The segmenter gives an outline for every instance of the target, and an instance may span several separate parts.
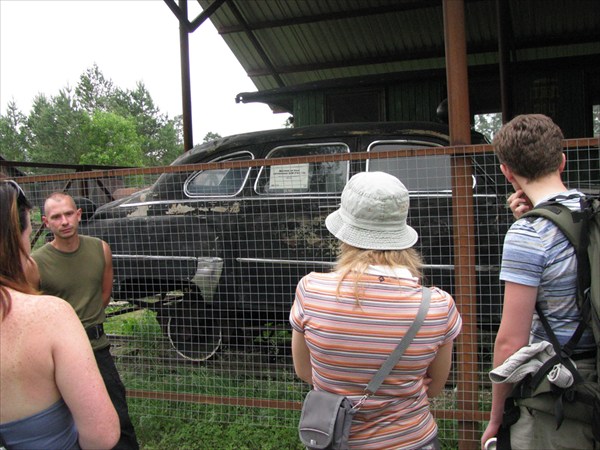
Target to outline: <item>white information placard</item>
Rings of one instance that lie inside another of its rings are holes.
[[[271,166],[269,185],[270,190],[271,189],[282,191],[290,190],[295,191],[307,191],[309,183],[309,163],[303,164],[281,165]]]

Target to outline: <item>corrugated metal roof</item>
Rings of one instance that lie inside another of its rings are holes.
[[[442,0],[226,0],[210,18],[259,91],[325,80],[445,67]],[[519,61],[587,54],[600,54],[600,0],[500,0],[505,2],[512,58]],[[466,35],[469,65],[477,65],[498,63],[497,0],[465,0]],[[199,0],[201,7],[205,9],[215,0]]]

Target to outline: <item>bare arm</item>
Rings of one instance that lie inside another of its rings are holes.
[[[427,394],[430,399],[440,394],[444,387],[449,375],[452,359],[453,341],[443,345],[439,348],[437,353],[427,370],[427,376],[430,380],[428,384]]]
[[[105,262],[105,266],[103,275],[102,290],[102,295],[103,303],[104,307],[107,307],[110,301],[112,291],[113,283],[113,266],[111,249],[107,243],[103,241],[102,243],[103,247]]]
[[[51,320],[49,336],[52,340],[52,351],[56,384],[60,393],[72,414],[79,433],[79,442],[81,447],[97,449],[112,448],[119,439],[120,431],[119,419],[108,394],[98,368],[90,343],[80,322],[72,307],[65,302],[61,301],[62,305],[56,311]]]
[[[495,342],[493,362],[493,367],[497,367],[518,350],[529,343],[531,324],[537,296],[537,287],[532,287],[506,282],[505,289],[502,319]],[[505,400],[512,390],[513,384],[492,384],[492,408],[490,416],[490,421],[481,439],[482,448],[486,440],[496,435],[502,421]]]
[[[295,371],[298,377],[309,384],[312,384],[312,368],[310,360],[310,352],[306,343],[304,334],[303,334],[293,329],[292,336],[292,353]]]

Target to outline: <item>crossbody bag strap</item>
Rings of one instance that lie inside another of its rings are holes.
[[[374,394],[397,363],[416,335],[424,321],[429,308],[431,297],[431,290],[426,287],[422,287],[422,299],[417,316],[404,337],[371,380],[365,390],[368,396]]]

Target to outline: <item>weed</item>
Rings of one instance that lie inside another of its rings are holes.
[[[157,410],[148,410],[148,401],[143,401],[144,414],[137,416],[138,400],[129,402],[139,441],[143,450],[215,449],[248,450],[302,449],[295,426],[284,427],[278,424],[280,419],[267,410],[247,410],[229,407],[220,408],[222,414],[214,415],[215,409],[200,405],[195,405],[193,414],[187,419],[165,417],[164,405],[157,405]],[[290,414],[289,423],[297,423],[299,413]],[[177,402],[168,406],[171,408],[178,408]],[[184,406],[189,410],[189,404]]]
[[[272,323],[266,323],[263,330],[261,332],[254,340],[259,346],[267,348],[267,353],[274,357],[284,357],[289,356],[290,352],[292,335],[290,329],[282,329],[277,327]]]
[[[143,309],[120,315],[115,315],[107,319],[104,325],[106,334],[114,334],[126,336],[134,336],[139,335],[147,337],[149,335],[161,335],[162,332],[156,318],[156,313],[147,309]],[[122,306],[109,306],[106,311],[107,315],[117,312]]]

